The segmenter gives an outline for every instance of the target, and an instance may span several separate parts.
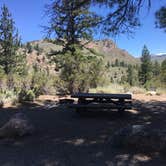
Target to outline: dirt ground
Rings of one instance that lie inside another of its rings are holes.
[[[48,96],[41,96],[37,102],[16,106],[18,107],[6,107],[1,109],[0,114],[0,127],[15,113],[21,111],[25,113],[37,130],[33,135],[22,138],[0,140],[0,166],[146,166],[166,166],[166,156],[157,152],[148,152],[144,153],[137,151],[134,149],[125,149],[112,147],[109,143],[109,140],[112,134],[118,130],[130,124],[147,124],[157,128],[166,128],[166,96],[157,96],[135,95],[133,97],[133,109],[125,112],[124,116],[120,116],[117,112],[113,111],[105,112],[100,111],[98,112],[92,112],[87,116],[79,116],[74,110],[69,109],[62,105],[60,106],[56,104],[58,97]]]

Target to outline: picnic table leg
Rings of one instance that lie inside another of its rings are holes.
[[[118,109],[118,112],[121,114],[123,114],[125,110],[124,104],[125,105],[124,99],[119,99],[119,103],[121,106],[122,107]]]
[[[76,108],[76,112],[80,114],[81,115],[83,115],[84,111],[85,113],[85,108]],[[86,103],[86,102],[85,98],[78,98],[78,104],[82,104]]]

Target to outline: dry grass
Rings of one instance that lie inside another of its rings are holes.
[[[90,92],[95,93],[124,93],[125,91],[123,86],[116,84],[110,84],[109,86],[99,87],[98,87],[94,89],[90,89]]]
[[[128,89],[130,90],[127,90],[133,94],[146,94],[146,90],[143,88],[137,87],[135,86]]]

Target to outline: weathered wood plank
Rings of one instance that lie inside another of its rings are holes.
[[[71,97],[74,98],[97,98],[112,99],[131,99],[132,98],[131,94],[108,94],[94,93],[74,93],[76,94],[72,94]]]
[[[122,105],[118,104],[120,105],[106,104],[102,104],[98,103],[100,104],[68,104],[67,106],[71,108],[105,108],[120,109],[122,108],[126,109],[130,109],[133,107],[131,105],[127,105],[123,104],[125,105]]]

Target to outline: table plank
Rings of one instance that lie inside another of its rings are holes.
[[[74,93],[76,94],[72,94],[71,97],[74,98],[98,98],[113,99],[131,99],[132,98],[131,94],[110,94],[102,93],[104,94],[100,93]]]
[[[121,105],[107,104],[68,104],[68,107],[73,108],[103,108],[118,109],[122,108],[126,109],[130,109],[133,107],[130,105]]]

